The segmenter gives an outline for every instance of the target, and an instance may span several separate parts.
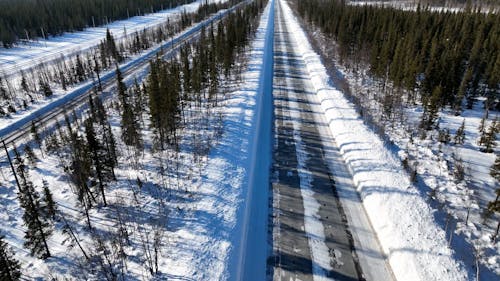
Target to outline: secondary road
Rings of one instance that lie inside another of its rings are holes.
[[[352,193],[356,192],[334,140],[328,130],[328,126],[318,104],[304,60],[297,52],[297,43],[289,32],[282,8],[282,1],[277,1],[276,10],[274,66],[275,141],[272,186],[273,193],[272,236],[273,254],[268,260],[270,276],[275,280],[391,280],[392,276],[380,251],[359,199],[357,203],[350,202],[347,216],[336,190],[337,182],[344,188],[350,188]],[[369,241],[368,245],[360,241],[364,236]],[[355,218],[354,223],[347,220]],[[358,204],[353,209],[352,204]]]

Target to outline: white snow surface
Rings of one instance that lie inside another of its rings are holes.
[[[152,279],[159,280],[222,280],[233,279],[229,260],[241,241],[241,221],[238,215],[246,201],[251,165],[256,164],[248,160],[255,140],[256,125],[253,121],[256,113],[260,74],[262,70],[264,39],[267,29],[269,9],[269,4],[260,21],[256,36],[247,52],[247,69],[242,75],[242,84],[230,84],[231,89],[239,89],[232,92],[228,92],[218,108],[211,109],[206,127],[214,134],[212,121],[221,113],[223,133],[200,166],[189,146],[189,138],[204,129],[198,123],[188,124],[181,145],[181,151],[177,160],[173,151],[166,151],[161,155],[146,153],[138,158],[119,139],[120,163],[116,171],[118,181],[106,188],[109,207],[92,208],[90,215],[93,226],[100,232],[112,231],[116,226],[115,212],[121,210],[124,217],[134,216],[138,223],[129,222],[133,242],[125,251],[134,258],[128,260],[129,280],[151,280],[142,260],[144,253],[136,236],[153,235],[149,222],[158,216],[158,198],[165,198],[168,212],[160,215],[160,219],[165,220],[165,238],[162,242],[159,265],[161,275]],[[23,246],[25,229],[21,218],[23,211],[18,204],[14,179],[4,156],[0,168],[2,187],[0,191],[0,223],[7,242],[14,248],[17,259],[21,261],[23,274],[27,279],[45,280],[66,277],[70,280],[81,280],[92,277],[82,275],[79,265],[82,260],[78,247],[68,247],[66,236],[57,228],[48,240],[52,257],[45,261],[31,257]],[[93,238],[81,229],[86,227],[74,194],[62,167],[64,160],[56,155],[47,155],[37,162],[37,166],[30,169],[30,177],[38,188],[43,178],[48,181],[59,210],[70,222],[86,250],[92,251]],[[172,163],[179,161],[180,171],[187,175],[180,179],[172,175],[160,176],[158,171],[162,165],[159,159]],[[120,136],[120,113],[111,108],[108,114],[115,136]],[[151,146],[152,130],[146,126],[143,132],[146,146]],[[145,186],[132,194],[135,178],[140,178]],[[137,195],[141,204],[133,206],[133,198]],[[135,79],[132,75],[125,78],[126,81]],[[40,157],[40,150],[34,149],[35,153]],[[125,209],[114,208],[124,204]],[[198,113],[191,112],[195,119]]]
[[[289,28],[298,42],[299,52],[305,60],[313,84],[332,133],[349,168],[368,215],[394,273],[395,277],[400,280],[467,280],[467,273],[463,265],[453,258],[453,253],[447,245],[444,231],[436,225],[433,216],[433,211],[428,205],[420,192],[412,186],[407,175],[401,166],[401,162],[385,146],[378,136],[365,125],[352,104],[342,94],[331,85],[325,68],[321,62],[319,55],[314,52],[297,20],[286,3],[282,0]]]

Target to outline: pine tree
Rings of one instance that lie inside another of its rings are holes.
[[[42,141],[37,129],[37,128],[34,122],[32,122],[30,131],[33,138],[41,150],[42,146]]]
[[[72,181],[76,188],[77,197],[80,204],[81,205],[86,216],[88,226],[91,230],[91,225],[89,211],[93,204],[92,203],[96,201],[94,196],[89,187],[88,182],[91,175],[91,162],[92,162],[88,146],[82,138],[75,133],[73,134],[71,146],[71,153],[72,157],[70,166],[65,169],[68,173]]]
[[[15,258],[12,250],[6,242],[4,242],[4,236],[0,236],[0,280],[9,281],[15,281],[20,280],[21,276],[21,268],[19,262]]]
[[[48,97],[52,96],[53,92],[48,82],[44,81],[44,79],[43,78],[39,78],[39,85],[41,93],[46,97]]]
[[[32,255],[45,259],[51,256],[51,254],[48,247],[47,240],[52,231],[51,225],[46,221],[44,219],[41,213],[42,207],[38,194],[29,178],[28,172],[23,160],[15,148],[14,147],[16,169],[21,188],[19,195],[20,205],[24,208],[23,220],[28,229],[25,232],[25,241],[24,245],[30,250]]]
[[[458,129],[454,138],[455,145],[456,144],[463,144],[465,140],[465,119],[464,119],[461,125]]]
[[[122,105],[127,102],[127,88],[124,82],[123,81],[123,76],[117,64],[115,72],[116,74],[117,88],[118,96]]]
[[[486,125],[486,116],[485,116],[481,119],[480,124],[478,128],[479,133],[483,133],[485,131]]]
[[[435,126],[436,120],[438,116],[439,108],[440,107],[439,102],[441,98],[442,90],[441,86],[437,86],[433,91],[432,95],[428,99],[425,103],[424,110],[424,114],[423,112],[420,127],[426,130],[430,130]]]
[[[24,153],[25,153],[28,160],[31,165],[36,165],[36,161],[38,161],[38,159],[34,152],[29,144],[26,144],[24,148]]]
[[[78,81],[81,82],[85,81],[86,77],[85,70],[83,64],[81,60],[80,55],[77,55],[76,59],[75,70],[75,75]]]
[[[4,99],[4,100],[8,99],[7,90],[5,88],[3,81],[3,80],[0,76],[0,98]]]
[[[111,160],[109,156],[108,151],[101,141],[97,138],[96,133],[94,127],[92,117],[84,121],[86,138],[88,145],[89,151],[91,156],[94,168],[95,175],[97,179],[100,192],[103,200],[104,206],[107,206],[107,203],[105,193],[105,186],[108,180],[114,179],[113,168],[114,163],[112,165],[113,160]]]
[[[43,199],[44,203],[44,209],[46,217],[47,218],[54,220],[56,219],[56,212],[57,208],[51,192],[49,188],[47,180],[43,180],[43,191],[44,195]]]
[[[496,119],[490,126],[487,130],[483,130],[483,132],[480,137],[479,141],[479,145],[483,147],[480,149],[484,152],[491,153],[495,147],[496,145],[497,124],[497,123]]]
[[[496,197],[494,201],[489,202],[487,207],[489,212],[496,213],[500,213],[500,188],[499,188],[495,190],[496,196]],[[496,241],[496,239],[500,230],[500,221],[498,221],[496,230],[492,237],[491,236],[492,241]]]
[[[118,51],[113,35],[111,33],[108,28],[106,31],[106,50],[107,54],[113,58],[116,62],[121,62],[122,60],[122,58]]]
[[[24,72],[21,73],[22,77],[21,82],[21,86],[22,90],[26,93],[29,93],[29,88]]]
[[[490,169],[490,175],[494,178],[499,182],[500,182],[500,154],[496,156],[496,159],[494,163]]]

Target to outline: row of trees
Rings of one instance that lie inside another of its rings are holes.
[[[257,1],[228,16],[225,20],[218,23],[216,28],[212,25],[207,29],[203,28],[199,40],[194,47],[190,45],[185,45],[181,48],[180,57],[165,61],[160,58],[152,61],[150,65],[151,71],[144,88],[148,101],[151,124],[155,131],[157,138],[156,144],[162,149],[167,145],[177,145],[176,133],[181,115],[185,115],[185,106],[194,100],[199,105],[204,101],[217,103],[217,94],[220,84],[221,75],[229,76],[237,55],[248,42],[249,36],[256,28],[255,18],[263,7],[263,1]],[[121,95],[123,128],[128,128],[123,132],[129,132],[122,139],[130,140],[128,144],[137,144],[139,139],[135,135],[133,128],[138,123],[137,118],[123,118],[131,115],[134,111],[129,104],[125,89]],[[133,89],[139,89],[136,85]]]
[[[488,98],[486,106],[490,107],[498,103],[498,93],[500,89],[500,57],[498,45],[500,41],[500,17],[493,13],[486,14],[478,11],[450,12],[436,12],[418,7],[416,11],[406,11],[398,9],[369,6],[350,6],[339,0],[329,1],[312,0],[314,1],[298,1],[298,10],[301,15],[319,27],[338,42],[340,57],[357,67],[361,64],[368,65],[373,75],[386,83],[392,82],[395,86],[401,89],[397,94],[408,93],[408,100],[413,101],[419,96],[425,110],[422,127],[430,130],[435,124],[437,111],[444,106],[453,106],[457,115],[461,112],[464,99],[468,101],[467,106],[471,108],[475,97],[484,96]]]
[[[86,27],[104,25],[112,21],[153,12],[186,3],[193,2],[192,0],[75,0],[71,1],[61,0],[2,0],[0,3],[0,42],[6,47],[10,47],[21,39],[26,39],[51,35],[56,36],[66,32],[71,32],[81,30]]]

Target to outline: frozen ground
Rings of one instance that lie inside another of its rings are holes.
[[[160,274],[156,280],[216,280],[233,279],[233,270],[241,265],[231,262],[238,260],[243,223],[242,216],[248,193],[252,191],[249,186],[253,162],[249,156],[254,153],[257,127],[255,122],[260,78],[262,69],[264,40],[270,9],[268,5],[260,22],[256,37],[248,52],[247,70],[243,75],[243,82],[238,84],[233,79],[225,83],[232,90],[226,94],[219,107],[190,112],[190,121],[184,130],[179,154],[172,149],[162,153],[146,151],[143,155],[138,156],[119,141],[120,164],[116,172],[118,181],[108,187],[108,207],[99,206],[91,211],[91,220],[97,232],[104,236],[118,228],[117,215],[121,215],[130,233],[131,241],[126,250],[130,257],[127,261],[128,274],[127,280],[148,280],[149,273],[145,267],[142,239],[149,235],[149,240],[158,229],[164,234],[161,240]],[[45,261],[32,258],[23,246],[22,210],[18,204],[14,179],[3,157],[1,169],[3,187],[0,194],[0,224],[8,242],[14,247],[17,258],[23,263],[23,272],[27,279],[46,279],[72,276],[77,281],[89,276],[79,267],[85,263],[77,247],[71,248],[58,226],[49,240],[53,256]],[[64,215],[78,234],[85,249],[91,253],[95,240],[84,232],[85,223],[71,186],[67,182],[67,177],[63,169],[62,157],[55,155],[46,155],[42,158],[39,149],[34,149],[40,159],[31,170],[31,178],[37,187],[43,179],[47,180],[58,203],[60,212]],[[207,156],[197,155],[195,146],[200,139],[211,138],[214,145]],[[120,135],[119,112],[110,107],[110,120],[116,136]],[[151,131],[146,124],[143,132],[147,147],[151,147]],[[164,175],[159,173],[160,167],[173,167],[178,166],[177,174],[168,172]],[[142,181],[142,188],[136,182],[137,177]]]
[[[480,260],[479,275],[486,280],[500,277],[500,244],[491,242],[491,238],[496,228],[499,218],[498,214],[487,215],[485,211],[487,204],[495,199],[495,189],[499,187],[489,173],[498,149],[493,153],[483,153],[477,143],[479,136],[479,125],[485,113],[482,99],[478,99],[472,109],[465,109],[458,117],[448,108],[440,111],[438,121],[440,130],[449,129],[451,139],[450,143],[440,143],[437,131],[427,132],[427,139],[421,139],[417,129],[421,120],[422,108],[419,104],[407,103],[397,106],[397,116],[389,118],[382,117],[383,105],[378,101],[382,100],[383,93],[378,82],[373,80],[365,71],[352,72],[336,62],[344,78],[348,80],[352,90],[362,101],[363,110],[366,116],[374,116],[383,127],[383,134],[386,140],[386,145],[401,162],[407,162],[409,167],[416,171],[416,186],[433,211],[434,220],[446,233],[446,238],[457,259],[463,262],[471,279],[476,275],[476,259]],[[457,130],[465,120],[465,144],[455,144],[454,140]],[[457,180],[456,174],[459,164],[464,167],[464,180]],[[492,124],[493,120],[499,116],[498,112],[490,111],[486,127]]]

